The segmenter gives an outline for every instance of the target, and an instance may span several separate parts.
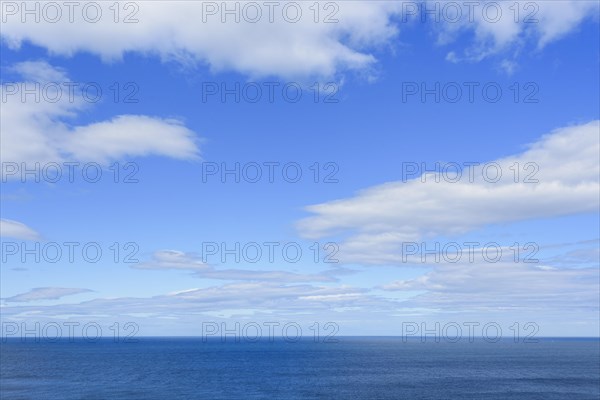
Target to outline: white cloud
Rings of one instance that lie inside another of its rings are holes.
[[[186,270],[194,272],[197,277],[202,278],[227,280],[238,281],[250,281],[290,283],[291,282],[328,282],[337,280],[332,276],[333,272],[317,274],[302,274],[285,271],[234,269],[219,269],[203,262],[199,257],[179,251],[169,250],[154,252],[151,261],[133,265],[132,267],[137,269],[160,270],[174,269],[177,270]]]
[[[600,265],[600,239],[591,240],[550,246],[544,246],[551,250],[556,247],[563,248],[563,252],[546,257],[541,260],[545,264],[567,268],[574,266],[595,266]]]
[[[12,220],[6,219],[0,219],[0,237],[8,237],[16,239],[27,240],[37,240],[41,237],[38,232],[26,225],[20,222]]]
[[[198,155],[198,150],[194,142],[194,133],[185,127],[180,121],[169,119],[163,119],[141,115],[121,115],[110,120],[83,126],[75,127],[66,139],[62,148],[69,154],[73,154],[79,159],[94,161],[104,163],[127,156],[145,156],[154,154],[179,159],[195,159]]]
[[[540,335],[598,335],[597,315],[598,311],[598,270],[557,271],[513,265],[498,264],[441,268],[420,279],[397,282],[378,292],[344,285],[333,287],[304,284],[287,285],[271,282],[242,282],[210,287],[186,289],[147,298],[100,298],[71,304],[39,305],[3,305],[2,312],[5,320],[18,322],[73,321],[82,325],[89,321],[108,326],[117,321],[124,323],[134,321],[140,325],[140,335],[160,334],[201,335],[202,322],[210,321],[224,322],[230,330],[235,323],[274,321],[282,325],[290,321],[301,323],[307,327],[313,325],[315,321],[332,322],[340,326],[340,334],[400,335],[402,322],[427,320],[427,326],[446,321],[476,321],[482,325],[491,321],[499,322],[505,330],[517,321],[524,323],[530,320],[541,327]],[[404,295],[397,299],[398,290],[428,290],[424,293],[408,299]],[[308,330],[304,333],[311,336],[313,331]]]
[[[344,285],[334,287],[305,284],[284,284],[272,282],[238,282],[217,286],[180,290],[172,293],[146,298],[100,298],[73,304],[62,304],[47,306],[6,306],[1,309],[7,319],[17,319],[29,316],[33,311],[46,318],[52,318],[61,315],[72,315],[92,319],[96,314],[116,318],[137,313],[145,313],[153,317],[181,317],[198,322],[198,318],[220,310],[237,310],[245,313],[250,309],[254,315],[267,314],[278,317],[293,314],[302,314],[309,315],[314,312],[322,311],[330,312],[333,307],[353,307],[370,313],[393,309],[395,303],[382,297],[368,294],[368,290]]]
[[[205,64],[213,71],[236,71],[252,77],[275,76],[287,78],[332,77],[349,70],[368,70],[377,62],[372,50],[395,44],[401,25],[409,20],[418,21],[425,17],[427,27],[437,29],[439,43],[452,43],[464,32],[473,33],[474,39],[460,57],[454,52],[454,59],[480,60],[491,54],[520,47],[524,42],[532,41],[540,48],[576,29],[584,19],[597,14],[598,2],[575,0],[533,2],[522,0],[518,2],[520,12],[515,23],[514,2],[478,1],[470,21],[468,4],[456,2],[462,6],[460,21],[435,23],[435,16],[423,15],[425,7],[432,8],[436,3],[441,11],[445,3],[438,0],[425,0],[421,2],[381,1],[352,1],[320,2],[319,22],[314,22],[313,2],[298,2],[302,8],[302,16],[297,23],[286,22],[282,13],[285,3],[279,3],[273,14],[273,22],[269,22],[269,8],[261,6],[262,16],[258,23],[249,23],[246,19],[254,17],[254,11],[244,18],[243,10],[249,2],[242,1],[229,4],[229,8],[239,4],[241,15],[240,22],[236,23],[232,15],[227,16],[226,23],[222,22],[222,2],[182,1],[147,1],[131,2],[139,8],[135,14],[138,23],[115,23],[112,3],[101,3],[103,17],[96,23],[86,22],[82,17],[82,5],[74,14],[74,22],[69,22],[67,9],[63,10],[63,17],[57,22],[47,22],[43,17],[39,23],[21,23],[21,11],[4,15],[7,21],[3,24],[2,39],[15,50],[25,41],[48,49],[50,53],[70,56],[78,52],[90,52],[107,61],[120,60],[127,51],[158,56],[164,60],[175,60],[188,64]],[[494,22],[494,8],[484,15],[484,5],[490,3],[501,4],[503,17]],[[417,16],[406,15],[410,6],[404,3],[420,4],[421,10]],[[215,4],[219,10],[216,15],[208,15],[202,11],[210,3]],[[534,10],[537,23],[522,22]],[[322,22],[333,12],[336,23]],[[120,20],[134,9],[121,10]],[[287,15],[294,16],[293,9]]]
[[[7,302],[25,302],[45,300],[55,300],[65,296],[73,295],[92,291],[88,289],[72,288],[50,287],[33,288],[30,291],[23,293],[4,299]]]
[[[444,21],[438,25],[438,43],[443,44],[454,43],[462,34],[467,33],[475,35],[473,41],[458,55],[456,49],[448,53],[448,59],[455,62],[460,60],[479,61],[491,55],[506,52],[518,54],[527,43],[533,43],[535,48],[541,49],[553,41],[557,40],[577,29],[585,19],[597,18],[599,9],[598,2],[593,1],[565,0],[559,0],[535,2],[524,0],[505,2],[487,0],[470,5],[466,2],[455,2],[462,6],[461,11],[462,20],[455,22]],[[431,9],[437,3],[439,8],[444,4],[438,0],[426,0]],[[496,14],[499,7],[500,13]],[[502,64],[507,65],[505,60]]]
[[[287,271],[269,270],[264,271],[260,270],[230,269],[224,269],[222,270],[216,270],[198,274],[199,277],[216,279],[229,280],[254,281],[265,282],[297,283],[306,282],[330,282],[338,280],[333,278],[331,274],[324,273],[318,274],[301,274]]]
[[[63,70],[55,68],[43,61],[17,63],[11,69],[21,74],[25,81],[16,83],[4,83],[1,88],[3,115],[1,126],[2,131],[0,155],[4,163],[12,162],[21,163],[77,161],[107,163],[125,156],[135,156],[158,155],[180,159],[193,159],[198,157],[199,151],[196,142],[196,135],[176,120],[138,115],[121,115],[108,120],[80,126],[72,126],[68,121],[88,106],[79,94],[70,99],[66,88],[56,102],[46,101],[55,95],[51,92],[36,102],[31,94],[23,100],[20,94],[24,88],[33,89],[42,97],[43,87],[48,82],[61,84],[70,81]],[[9,94],[18,89],[19,94]]]
[[[597,313],[600,296],[598,281],[599,277],[598,268],[581,268],[561,269],[546,265],[500,262],[502,263],[450,264],[436,265],[432,271],[413,279],[396,281],[382,287],[383,289],[393,291],[427,291],[408,300],[403,306],[441,311],[464,312],[474,312],[508,310],[551,310],[559,315],[565,310],[588,310]]]
[[[279,283],[263,282],[243,282],[182,292],[173,297],[194,302],[211,302],[230,303],[231,307],[261,307],[269,306],[275,309],[283,310],[289,307],[302,309],[304,301],[307,308],[322,307],[323,303],[312,303],[310,296],[317,296],[348,294],[356,295],[366,293],[366,289],[353,288],[344,285],[337,287],[313,286],[306,284],[287,285]]]
[[[348,238],[340,246],[340,255],[344,261],[377,262],[386,257],[396,257],[399,244],[442,235],[458,235],[492,224],[597,211],[600,206],[598,197],[600,168],[598,157],[600,151],[599,120],[589,123],[561,128],[543,137],[522,154],[494,161],[503,173],[502,178],[495,184],[484,178],[482,167],[494,164],[485,163],[473,169],[473,182],[466,170],[459,182],[450,182],[437,174],[428,174],[413,180],[392,182],[368,188],[353,197],[306,207],[313,215],[298,222],[298,228],[304,236],[315,239],[342,233]],[[538,169],[533,178],[539,183],[524,183],[528,175],[522,171],[529,162],[528,174]],[[521,170],[517,183],[510,167],[518,162]],[[489,176],[493,179],[495,166]]]
[[[574,30],[585,18],[598,17],[599,5],[598,1],[562,1],[544,1],[539,3],[541,11],[538,18],[539,22],[536,26],[539,33],[539,40],[538,45],[542,47]],[[522,0],[522,3],[527,3],[527,1]]]
[[[154,269],[158,270],[173,269],[196,271],[206,271],[211,269],[211,266],[203,262],[199,259],[180,251],[172,250],[164,250],[155,252],[152,256],[152,260],[144,263],[135,264],[131,267],[139,269]]]
[[[68,77],[67,73],[64,69],[50,65],[46,62],[40,61],[25,61],[23,62],[17,63],[7,68],[11,72],[17,73],[27,80],[34,82],[39,82],[43,83],[50,82],[68,82]]]
[[[257,23],[246,22],[254,17],[254,10],[248,9],[244,1],[227,4],[231,8],[239,5],[241,11],[247,9],[248,14],[243,14],[238,24],[230,14],[225,24],[221,22],[221,2],[200,2],[141,1],[135,3],[139,8],[135,15],[137,23],[115,23],[111,4],[101,3],[103,16],[98,23],[87,23],[78,13],[72,24],[65,15],[56,23],[47,23],[44,18],[38,23],[21,23],[20,14],[7,15],[1,36],[12,47],[17,49],[24,40],[46,48],[53,54],[70,55],[81,51],[93,53],[107,60],[120,59],[126,51],[157,55],[163,59],[206,64],[213,70],[232,70],[255,76],[275,75],[284,77],[333,76],[339,70],[368,68],[376,59],[363,48],[388,42],[398,31],[390,22],[390,18],[400,7],[396,2],[382,1],[332,2],[332,6],[320,11],[319,22],[315,23],[311,3],[300,2],[302,15],[297,23],[287,22],[282,15],[286,3],[281,3],[273,10],[273,22],[269,22],[269,8],[260,3],[262,16]],[[333,12],[339,22],[330,24],[322,21]],[[216,16],[202,11],[210,8],[210,3],[219,7]],[[294,19],[295,9],[287,9],[285,16]]]

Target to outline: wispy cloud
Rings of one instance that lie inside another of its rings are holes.
[[[53,23],[23,24],[16,18],[3,23],[2,36],[6,43],[16,49],[25,41],[44,47],[54,54],[72,55],[79,50],[95,54],[106,60],[120,59],[127,52],[157,55],[164,60],[175,60],[188,64],[208,65],[212,71],[232,70],[253,76],[275,75],[281,77],[331,76],[346,70],[362,70],[370,67],[376,60],[366,49],[370,46],[384,44],[397,34],[397,28],[391,22],[391,17],[399,12],[400,8],[396,2],[358,1],[330,3],[335,7],[322,10],[317,23],[308,3],[295,3],[300,9],[293,8],[289,10],[280,3],[270,10],[261,3],[253,3],[261,8],[259,21],[248,22],[248,18],[229,16],[226,23],[222,23],[222,3],[212,2],[217,8],[208,12],[206,2],[161,2],[140,2],[135,14],[136,23],[114,23],[113,18],[103,18],[94,24],[81,20],[70,22],[65,18]],[[103,15],[110,15],[111,11],[104,5]],[[249,2],[235,3],[240,10]],[[325,16],[331,16],[332,23],[324,23]],[[296,12],[302,16],[296,21]]]
[[[196,134],[184,126],[180,121],[142,115],[119,115],[109,120],[92,123],[88,125],[72,126],[68,122],[89,106],[78,94],[72,99],[65,95],[60,96],[58,101],[23,102],[19,94],[11,94],[16,84],[22,90],[28,82],[39,86],[29,85],[28,90],[35,87],[40,98],[43,85],[49,82],[61,83],[69,81],[65,71],[54,67],[44,61],[32,61],[15,64],[11,69],[22,75],[24,82],[6,83],[1,86],[3,101],[3,116],[1,124],[2,131],[0,152],[3,162],[3,175],[5,165],[10,162],[21,163],[77,161],[106,163],[126,156],[130,157],[156,155],[186,160],[199,158]]]
[[[92,291],[88,289],[74,288],[48,287],[33,288],[30,291],[23,293],[4,299],[7,302],[27,302],[45,300],[54,300],[59,299],[65,296],[73,295]]]
[[[332,286],[318,286],[307,284],[284,284],[272,282],[239,282],[222,285],[199,288],[183,289],[167,294],[146,298],[121,297],[117,298],[100,298],[73,304],[62,304],[47,306],[3,306],[3,314],[6,318],[15,319],[26,318],[32,316],[50,319],[66,315],[93,320],[94,316],[107,316],[115,320],[131,315],[144,314],[150,318],[167,317],[197,322],[202,320],[202,316],[210,315],[221,310],[236,310],[241,315],[269,315],[273,318],[283,318],[290,315],[310,315],[336,313],[346,309],[359,310],[368,313],[379,313],[393,310],[397,302],[383,297],[369,294],[367,289],[353,287],[345,285]]]
[[[95,54],[106,60],[120,59],[127,52],[156,55],[165,60],[173,60],[192,65],[208,65],[212,71],[234,71],[253,76],[275,76],[291,78],[314,76],[329,77],[351,70],[363,70],[371,68],[377,62],[371,50],[392,45],[409,21],[420,23],[425,16],[426,24],[436,31],[438,43],[449,44],[465,32],[475,39],[466,49],[452,49],[453,59],[477,61],[500,52],[518,53],[523,44],[531,41],[538,49],[574,30],[586,19],[597,15],[598,3],[593,1],[567,0],[548,1],[478,2],[474,8],[472,4],[455,2],[450,11],[440,11],[444,3],[437,0],[425,0],[413,2],[376,1],[335,1],[316,18],[311,3],[300,3],[302,17],[292,23],[286,13],[295,16],[298,10],[284,11],[281,4],[271,11],[265,7],[259,12],[263,17],[250,23],[242,12],[248,2],[239,2],[239,16],[229,15],[223,24],[222,3],[213,2],[213,9],[207,10],[207,2],[141,2],[134,13],[135,23],[114,23],[113,18],[102,18],[93,24],[81,19],[70,21],[66,18],[50,23],[44,21],[34,24],[21,23],[18,15],[9,16],[3,26],[2,39],[14,49],[26,41],[47,49],[54,54],[71,55],[81,51]],[[438,9],[438,23],[435,16],[425,14],[426,9]],[[112,15],[106,3],[103,15]],[[462,17],[454,19],[455,7]],[[251,43],[260,44],[260,49],[247,45]],[[330,23],[323,22],[326,16],[331,16]],[[496,6],[488,9],[488,3]],[[502,17],[496,20],[496,13]]]
[[[512,60],[503,58],[500,63],[501,67],[509,72],[516,67],[515,59],[524,52],[524,48],[531,47],[538,50],[574,31],[586,20],[596,18],[600,9],[598,3],[593,1],[564,0],[533,2],[526,0],[509,2],[494,2],[490,1],[474,3],[456,2],[450,8],[454,14],[448,13],[449,17],[436,24],[438,43],[444,45],[454,44],[461,35],[468,34],[473,36],[472,42],[464,49],[455,48],[448,53],[448,61],[457,62],[464,61],[477,62],[494,55],[511,56]],[[443,3],[438,0],[426,0],[425,4],[431,9],[440,8]]]
[[[319,274],[302,274],[279,270],[259,270],[237,269],[219,269],[203,262],[199,257],[179,251],[169,250],[154,252],[151,260],[147,262],[132,265],[132,267],[137,269],[158,270],[168,270],[168,269],[193,271],[196,277],[203,278],[238,281],[258,281],[265,282],[269,281],[285,283],[300,282],[330,282],[338,280],[333,277],[335,270],[329,271]]]
[[[33,229],[26,225],[20,222],[12,220],[6,219],[0,219],[0,237],[27,240],[40,240],[40,234]]]
[[[485,180],[481,168],[475,168],[472,181],[467,171],[463,173],[463,178],[456,182],[440,177],[438,173],[430,173],[405,182],[397,181],[368,188],[353,197],[306,207],[314,215],[300,221],[297,226],[301,234],[310,238],[320,238],[338,234],[348,238],[340,246],[340,258],[346,262],[380,263],[398,260],[401,243],[444,235],[459,235],[487,225],[597,211],[600,201],[598,196],[600,167],[598,156],[600,150],[599,121],[558,129],[530,146],[528,150],[521,154],[492,161],[505,173],[498,182]],[[530,162],[537,167],[536,182],[525,183],[521,178],[516,183],[510,169],[517,162],[521,167]]]
[[[539,265],[520,263],[485,263],[452,265],[454,264],[435,265],[432,271],[413,279],[400,280],[381,286],[386,291],[426,291],[405,302],[404,306],[438,311],[478,313],[484,311],[516,310],[527,311],[533,314],[537,310],[551,310],[558,314],[564,314],[564,310],[586,310],[597,314],[600,301],[600,295],[598,291],[598,281],[600,277],[598,268],[581,268],[563,269],[544,264]]]

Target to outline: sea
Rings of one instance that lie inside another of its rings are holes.
[[[507,339],[492,344],[482,340],[462,342],[408,340],[398,337],[338,337],[335,343],[315,342],[309,339],[291,342],[277,338],[255,342],[193,338],[143,337],[131,342],[116,342],[110,339],[102,339],[91,342],[81,339],[47,342],[28,339],[24,342],[16,338],[3,339],[0,345],[0,399],[5,400],[62,400],[129,399],[151,400],[196,399],[365,399],[369,400],[406,399],[481,399],[598,400],[600,396],[600,339],[573,339],[539,338],[536,343],[516,343]]]

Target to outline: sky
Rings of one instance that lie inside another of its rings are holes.
[[[53,324],[96,324],[106,336],[114,325],[136,324],[136,335],[202,335],[208,323],[223,329],[253,323],[298,324],[308,335],[315,324],[335,324],[339,335],[403,335],[408,325],[435,330],[436,324],[496,324],[508,338],[526,325],[538,336],[599,336],[600,148],[599,2],[574,0],[567,1],[453,2],[419,1],[250,2],[152,1],[118,2],[23,2],[1,1],[1,217],[2,253],[0,306],[4,336]]]

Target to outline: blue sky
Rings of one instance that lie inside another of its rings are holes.
[[[538,23],[515,23],[504,2],[504,18],[493,23],[478,17],[456,23],[402,18],[402,2],[338,2],[337,24],[314,23],[308,16],[295,25],[280,19],[274,23],[199,22],[200,2],[137,2],[139,23],[115,23],[108,17],[93,25],[81,19],[74,23],[20,22],[20,11],[3,5],[2,54],[2,307],[4,321],[95,321],[106,327],[117,321],[136,321],[142,334],[194,335],[203,321],[296,321],[307,326],[313,321],[336,321],[342,334],[398,334],[402,321],[497,321],[503,326],[534,321],[543,335],[598,336],[598,259],[599,43],[598,4],[590,1],[536,2]],[[533,243],[538,263],[513,262],[512,253],[495,264],[481,259],[456,263],[401,260],[402,243],[495,243],[505,247]],[[495,184],[482,180],[477,169],[475,182],[421,182],[420,174],[403,183],[403,166],[410,161],[431,168],[438,163],[498,162],[504,178]],[[103,167],[102,180],[91,184],[77,175],[74,182],[37,182],[7,173],[7,165],[36,165],[55,162],[97,163]],[[304,251],[299,262],[290,262],[278,252],[272,263],[264,253],[257,263],[202,257],[207,243],[225,243],[230,249],[237,243],[293,243]],[[56,262],[21,260],[21,252],[5,246],[42,246],[51,242],[98,243],[104,254],[100,262],[69,261],[65,254]],[[21,100],[22,83],[92,83],[103,90],[98,103],[85,102],[79,90],[71,103],[64,93],[59,102]],[[301,88],[303,99],[291,104],[276,88],[272,103],[264,93],[257,103],[203,94],[207,87],[265,86],[273,83]],[[211,166],[233,166],[262,165],[263,178],[255,183],[202,175]],[[476,85],[472,103],[465,89],[458,102],[406,94],[407,88],[433,87]],[[539,183],[512,182],[509,165],[534,163]],[[314,83],[325,93],[328,82],[336,90],[334,103],[314,102]],[[302,178],[294,184],[283,179],[280,169],[289,162],[301,168]],[[498,102],[486,101],[481,89],[487,84],[503,89]],[[122,96],[135,88],[134,103],[114,100],[115,86]],[[314,261],[311,245],[335,243]],[[335,247],[337,263],[323,262],[323,255]],[[138,263],[123,263],[123,256],[134,248]],[[122,182],[135,164],[137,184]],[[268,182],[266,163],[275,163],[274,183]],[[115,263],[110,247],[115,241],[122,250]],[[117,184],[113,180],[115,162],[121,170]],[[331,172],[335,182],[322,182]],[[314,183],[315,167],[321,173]]]

